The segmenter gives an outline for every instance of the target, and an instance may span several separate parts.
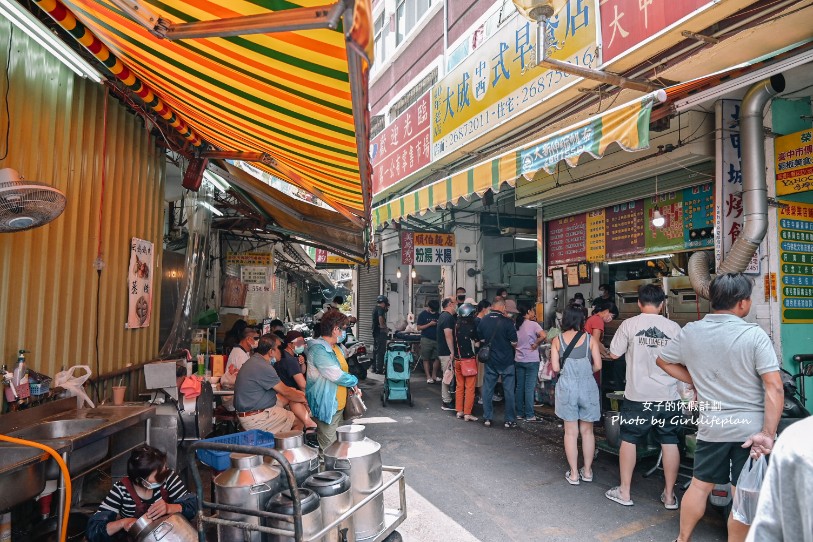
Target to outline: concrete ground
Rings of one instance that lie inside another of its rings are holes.
[[[673,541],[677,534],[679,512],[665,510],[659,500],[664,481],[659,472],[646,479],[640,476],[655,460],[642,460],[634,475],[632,493],[635,506],[623,507],[606,499],[603,492],[618,484],[617,456],[601,451],[594,465],[594,482],[571,487],[563,477],[567,469],[562,440],[563,430],[550,409],[542,410],[546,421],[520,424],[518,429],[503,429],[502,407],[498,403],[494,426],[487,428],[480,422],[465,422],[455,418],[455,413],[440,410],[440,384],[430,385],[416,375],[411,381],[415,406],[391,401],[386,408],[381,405],[382,376],[372,375],[361,385],[368,411],[364,419],[356,421],[367,425],[366,435],[382,444],[383,463],[406,467],[408,518],[398,531],[407,541],[571,541]],[[726,541],[725,522],[719,512],[710,508],[697,528],[694,540],[700,542]],[[388,491],[387,507],[397,506],[397,491]],[[481,416],[482,408],[475,406],[475,415]]]

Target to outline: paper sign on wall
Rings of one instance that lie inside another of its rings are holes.
[[[128,307],[127,328],[131,329],[147,327],[150,325],[152,309],[152,278],[154,270],[154,246],[152,242],[132,237],[130,248],[130,259],[128,271]]]

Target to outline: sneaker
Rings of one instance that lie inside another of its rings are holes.
[[[427,379],[427,384],[434,384],[435,381],[434,380],[430,378],[431,379]]]
[[[488,419],[484,420],[484,426],[487,427],[491,427],[492,423],[492,421]]]
[[[543,419],[537,416],[533,416],[526,418],[525,422],[541,422],[542,420]]]
[[[477,404],[479,405],[483,405],[483,401],[482,397],[479,397],[477,400]]]
[[[517,423],[513,421],[507,421],[503,424],[506,429],[515,428],[517,427]]]
[[[500,402],[504,400],[503,396],[495,394],[493,397],[492,401],[495,402]]]
[[[450,402],[442,402],[441,410],[448,411],[456,411],[456,409],[454,405]]]
[[[523,421],[526,419],[522,416],[517,416],[516,419],[518,421]]]

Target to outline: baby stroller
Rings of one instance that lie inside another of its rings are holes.
[[[389,400],[406,400],[412,408],[413,402],[410,389],[410,370],[412,359],[411,347],[406,342],[392,341],[387,346],[385,361],[386,368],[384,384],[384,389],[381,395],[382,405],[386,407]]]

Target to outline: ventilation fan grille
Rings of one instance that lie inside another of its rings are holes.
[[[66,196],[58,190],[45,184],[27,181],[13,182],[0,183],[0,232],[15,232],[35,228],[53,221],[63,212],[66,204]]]

